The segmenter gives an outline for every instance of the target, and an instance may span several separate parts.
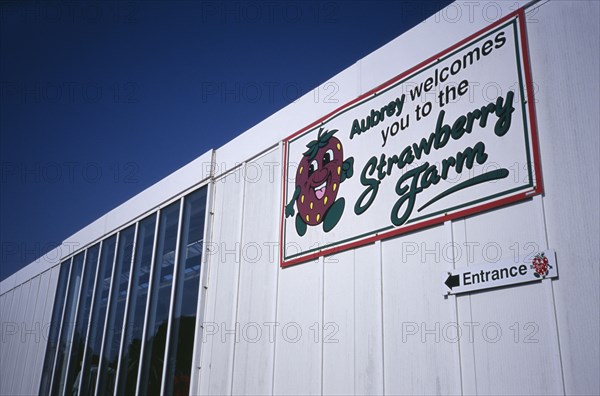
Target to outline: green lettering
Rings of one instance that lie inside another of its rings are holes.
[[[369,160],[363,169],[360,180],[362,185],[367,187],[365,191],[360,195],[354,207],[354,211],[356,215],[360,215],[368,209],[373,202],[378,192],[380,181],[374,178],[367,177],[367,173],[370,177],[375,172],[377,164],[377,157],[373,156]],[[363,204],[363,201],[367,198],[367,202]]]
[[[350,139],[353,139],[354,135],[360,135],[362,131],[361,130],[358,119],[354,119],[350,135]]]
[[[414,157],[412,153],[412,150],[410,146],[407,146],[402,152],[400,156],[400,160],[398,163],[398,168],[401,169],[408,164],[410,164],[414,161]]]
[[[453,139],[457,140],[461,138],[465,132],[465,128],[464,128],[466,121],[467,123],[467,118],[464,116],[460,116],[454,123],[452,127],[451,134]]]
[[[479,125],[483,128],[487,125],[487,119],[489,114],[495,112],[495,104],[491,103],[486,106],[481,107],[481,116]]]
[[[471,169],[476,159],[478,164],[483,164],[487,160],[488,156],[485,152],[485,144],[480,141],[473,146],[473,148],[469,147],[462,152],[458,152],[456,156],[456,172],[461,173],[464,165],[466,165],[467,169]]]
[[[391,222],[396,226],[401,226],[406,222],[412,213],[416,201],[416,197],[423,189],[422,187],[418,187],[418,182],[420,174],[427,168],[429,167],[429,163],[427,162],[422,165],[406,172],[400,177],[396,185],[396,192],[400,197],[392,209],[391,216]],[[412,178],[410,186],[402,186],[402,182]],[[398,214],[406,201],[406,207],[400,217]]]
[[[508,90],[505,102],[502,97],[498,97],[496,104],[496,115],[499,117],[495,125],[494,131],[497,136],[501,137],[505,135],[509,129],[511,124],[512,113],[514,112],[513,101],[514,92]]]
[[[437,167],[434,165],[426,169],[421,178],[421,186],[423,189],[427,188],[431,185],[436,185],[440,180],[440,178],[437,171]]]
[[[420,144],[413,143],[413,148],[414,154],[417,159],[421,159],[420,158],[423,152],[427,155],[430,153],[431,148],[434,138],[436,135],[432,133],[429,137],[429,141],[422,137]]]
[[[434,146],[436,150],[445,146],[450,138],[451,130],[449,126],[445,124],[443,124],[443,120],[445,115],[445,111],[441,110],[438,116],[435,132],[435,141]]]

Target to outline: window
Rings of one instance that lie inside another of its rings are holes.
[[[69,366],[65,390],[65,394],[75,394],[79,385],[79,379],[80,377],[86,336],[89,323],[89,316],[92,300],[97,268],[100,249],[98,243],[87,250],[85,260],[84,275],[81,288],[80,304],[75,322],[75,330],[73,335],[72,348],[70,355]]]
[[[80,394],[85,395],[90,395],[94,394],[97,376],[99,360],[101,351],[102,339],[109,292],[115,253],[116,237],[114,234],[113,236],[102,242],[102,246],[100,260],[93,299],[90,325],[88,333],[88,339],[84,356],[83,374],[80,386]]]
[[[154,214],[139,223],[136,244],[135,257],[132,272],[132,283],[129,300],[122,354],[119,371],[117,390],[117,395],[130,395],[135,394],[143,334],[143,329],[150,275],[156,223],[156,214]]]
[[[203,187],[78,253],[61,264],[39,394],[44,395],[91,395],[134,394],[139,386],[139,394],[159,394],[162,388],[166,394],[188,394],[191,374],[198,307],[202,250],[207,196],[207,188]]]
[[[148,319],[142,361],[140,384],[140,394],[150,395],[160,393],[162,382],[162,376],[171,294],[177,238],[180,202],[178,201],[161,210],[157,244],[148,311]]]
[[[196,318],[198,295],[200,283],[200,274],[206,200],[206,188],[195,192],[185,198],[180,243],[172,323],[169,343],[165,389],[165,393],[177,395],[189,394],[189,390],[196,324]]]
[[[51,393],[53,395],[63,394],[62,390],[66,379],[67,364],[66,359],[69,355],[72,337],[74,329],[74,321],[78,300],[78,296],[80,291],[81,279],[84,261],[84,253],[80,253],[73,259],[71,271],[69,278],[69,282],[59,341],[54,370],[54,377],[52,382]]]
[[[116,375],[122,331],[130,274],[130,267],[132,258],[135,233],[135,226],[132,226],[119,233],[119,238],[116,261],[113,273],[110,297],[108,304],[109,310],[105,327],[105,337],[102,352],[102,357],[100,367],[100,374],[97,387],[99,395],[109,394],[113,394],[115,385]]]

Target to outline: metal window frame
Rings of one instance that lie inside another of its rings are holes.
[[[67,283],[65,289],[65,298],[64,298],[59,330],[57,341],[55,354],[53,362],[53,367],[51,373],[51,380],[49,385],[48,394],[52,393],[55,378],[56,360],[58,355],[58,351],[60,350],[61,339],[63,328],[63,324],[67,299],[67,296],[71,282],[72,267],[74,255],[68,259],[69,270],[68,271]],[[65,259],[60,265],[67,262]]]
[[[83,291],[83,280],[87,270],[87,257],[88,249],[86,248],[84,252],[81,280],[79,287],[79,291],[77,295],[77,299],[74,316],[73,327],[73,332],[71,335],[71,342],[68,349],[68,354],[66,360],[65,379],[64,383],[62,387],[62,394],[66,396],[66,388],[70,365],[73,343],[72,339],[75,333],[75,328],[77,325],[77,317],[79,313],[81,298]]]
[[[109,291],[109,297],[113,293],[114,284],[115,266],[121,232],[131,226],[135,225],[134,243],[130,268],[130,277],[128,285],[126,303],[119,350],[117,370],[115,378],[115,396],[120,375],[123,353],[123,345],[133,279],[131,273],[135,259],[135,253],[140,222],[152,215],[156,216],[150,268],[149,284],[145,310],[138,371],[136,382],[136,396],[140,393],[140,385],[143,358],[146,352],[146,340],[148,329],[149,307],[154,287],[153,283],[155,275],[156,253],[162,210],[179,200],[179,207],[178,222],[171,295],[169,308],[164,360],[161,381],[161,394],[164,394],[167,363],[167,358],[170,351],[170,337],[172,328],[174,295],[178,279],[180,242],[182,229],[182,220],[185,197],[202,188],[207,188],[205,223],[203,232],[202,263],[200,273],[200,294],[197,309],[197,318],[193,351],[193,357],[190,390],[194,389],[192,381],[198,382],[198,373],[194,368],[200,363],[198,340],[202,333],[201,321],[204,310],[206,287],[209,272],[206,251],[209,238],[208,232],[212,229],[212,220],[215,183],[214,177],[210,176],[180,192],[175,196],[136,217],[130,221],[64,257],[59,266],[65,264],[69,266],[64,298],[57,337],[57,342],[50,374],[49,392],[51,392],[55,381],[57,357],[60,349],[64,323],[68,291],[70,286],[74,259],[79,254],[84,253],[84,260],[82,272],[82,280],[87,268],[87,257],[88,249],[98,244],[99,248],[89,315],[83,349],[81,373],[77,383],[78,394],[82,393],[84,364],[89,353],[89,344],[92,327],[90,321],[95,310],[100,308],[93,305],[97,292],[100,264],[104,242],[116,235],[115,246],[112,263],[111,280]],[[108,319],[112,303],[109,298],[105,314],[97,376],[94,386],[94,391],[97,395],[100,374],[104,365],[102,357],[104,353]],[[81,284],[77,293],[75,320],[80,308],[83,289]],[[66,359],[68,376],[72,350],[72,342]],[[65,392],[66,380],[61,392]]]
[[[206,295],[208,287],[208,280],[210,272],[208,254],[206,254],[208,247],[208,243],[212,242],[212,235],[214,215],[213,208],[213,204],[215,184],[215,180],[212,178],[207,186],[207,192],[203,236],[201,265],[199,281],[199,295],[196,313],[196,326],[194,334],[194,340],[190,381],[190,394],[195,394],[199,384],[201,365],[201,355],[203,348],[201,349],[204,326],[203,327],[206,301]]]
[[[102,341],[99,356],[98,369],[96,379],[96,383],[94,387],[94,394],[97,395],[98,393],[98,386],[104,364],[103,363],[104,350],[105,348],[106,333],[108,325],[108,317],[110,313],[112,299],[111,299],[114,286],[115,282],[116,262],[118,256],[120,239],[122,230],[118,232],[115,243],[115,250],[112,263],[111,280],[110,284],[106,310],[102,335]]]
[[[84,375],[83,374],[85,366],[85,363],[88,352],[88,347],[91,325],[92,325],[91,320],[93,316],[93,310],[98,308],[94,307],[94,302],[96,295],[96,290],[98,279],[100,266],[100,262],[102,254],[103,244],[105,239],[99,241],[99,247],[98,256],[96,261],[96,265],[95,278],[93,283],[92,298],[91,297],[90,311],[84,344],[82,360],[81,373],[79,378],[78,391],[79,396],[81,393],[81,388]]]
[[[142,370],[142,364],[145,353],[145,349],[146,342],[150,300],[154,287],[153,283],[155,274],[154,272],[156,259],[156,251],[158,240],[159,229],[161,221],[161,216],[163,208],[162,207],[157,210],[156,215],[157,216],[156,221],[152,252],[151,253],[151,258],[150,273],[148,285],[148,291],[146,301],[143,329],[138,367],[138,372],[136,380],[136,396],[139,395]]]
[[[129,280],[127,290],[124,310],[123,317],[123,321],[121,331],[121,338],[119,342],[119,348],[117,362],[117,366],[115,375],[114,388],[113,392],[116,396],[119,377],[121,366],[121,360],[123,351],[126,325],[128,317],[128,313],[130,302],[131,293],[133,281],[133,268],[135,261],[139,226],[141,221],[135,223],[134,239],[133,242],[131,259],[129,271]]]
[[[179,266],[180,262],[179,258],[181,245],[182,221],[185,208],[184,206],[185,202],[185,196],[180,197],[179,207],[178,222],[176,242],[174,257],[173,276],[171,284],[171,291],[167,326],[165,351],[164,352],[161,385],[161,395],[164,395],[165,391],[165,381],[167,373],[168,361],[167,361],[171,348],[170,343],[172,328],[174,305],[174,300],[179,277]]]

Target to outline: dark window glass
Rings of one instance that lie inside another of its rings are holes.
[[[129,301],[121,361],[119,370],[117,395],[135,395],[143,333],[143,329],[151,267],[156,221],[156,213],[139,222],[132,275],[132,284],[129,297]]]
[[[135,233],[135,226],[131,226],[120,232],[118,246],[116,263],[114,267],[111,292],[109,304],[109,313],[107,317],[104,344],[102,355],[102,361],[98,383],[98,395],[112,395],[114,390],[121,338],[124,315],[130,275],[130,271]]]
[[[45,356],[43,366],[42,375],[39,392],[40,395],[44,396],[49,394],[51,378],[53,368],[55,360],[58,341],[59,331],[63,314],[68,277],[71,259],[61,263],[59,275],[53,307]]]
[[[148,321],[142,361],[142,368],[140,382],[141,386],[140,393],[146,395],[160,394],[166,341],[166,337],[174,267],[180,202],[178,201],[161,210],[160,214],[159,231],[155,256],[155,262],[152,280],[150,304],[148,308]]]
[[[75,330],[73,335],[72,348],[70,355],[69,366],[65,390],[65,394],[76,394],[79,383],[85,340],[87,333],[90,312],[99,254],[99,243],[87,249],[84,272],[81,290],[79,307],[75,321]]]
[[[116,237],[114,234],[113,236],[103,241],[102,246],[92,306],[88,339],[84,356],[84,363],[82,372],[81,391],[81,395],[94,395],[101,346],[109,292],[115,253]]]
[[[170,334],[166,381],[165,386],[166,394],[181,395],[189,395],[189,390],[194,344],[200,273],[206,202],[206,188],[203,188],[185,197],[181,233],[173,312],[172,328]]]
[[[63,316],[62,326],[56,360],[55,364],[54,375],[51,394],[56,395],[62,394],[66,377],[67,365],[67,359],[70,349],[74,328],[74,322],[80,289],[82,272],[84,261],[84,253],[80,253],[73,259],[72,268],[69,278],[69,282],[65,306],[65,310]]]

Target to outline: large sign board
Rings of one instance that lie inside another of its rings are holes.
[[[284,144],[284,177],[281,216],[281,266],[288,266],[399,234],[525,199],[542,191],[532,87],[526,42],[524,13],[518,10],[350,102],[285,139]]]

